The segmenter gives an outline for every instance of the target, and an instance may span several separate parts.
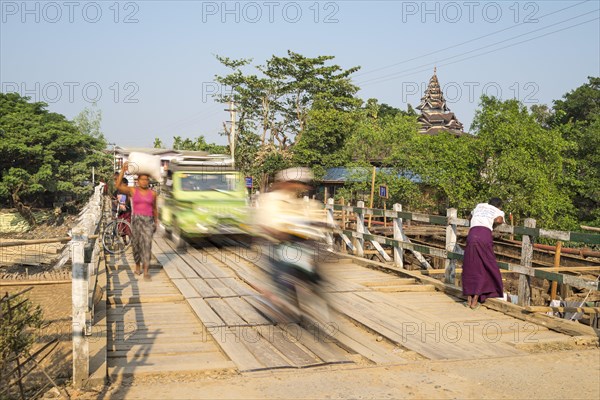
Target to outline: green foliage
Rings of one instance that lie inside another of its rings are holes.
[[[45,200],[52,200],[60,196],[64,196],[82,199],[90,194],[92,189],[85,182],[91,182],[92,166],[101,177],[104,170],[110,169],[111,162],[110,155],[103,152],[106,144],[99,130],[99,113],[84,112],[77,117],[78,124],[69,121],[62,115],[46,111],[46,103],[29,103],[27,98],[15,93],[0,94],[0,202],[17,207],[20,203],[32,205],[43,205]],[[97,119],[88,121],[89,116]]]
[[[307,124],[304,133],[293,149],[293,160],[296,165],[311,166],[318,166],[323,169],[343,165],[350,160],[347,154],[343,150],[347,139],[356,128],[360,117],[358,112],[338,110],[332,107],[322,107],[311,109],[308,114]]]
[[[589,82],[564,95],[562,100],[554,101],[555,117],[555,123],[561,131],[563,138],[569,141],[571,145],[566,152],[568,158],[572,161],[570,170],[571,176],[570,189],[573,195],[573,205],[577,209],[579,221],[589,225],[600,227],[600,77],[588,77]]]
[[[94,103],[91,109],[86,108],[75,117],[73,121],[80,132],[86,135],[103,140],[105,140],[104,136],[100,130],[102,118],[102,114],[101,110],[97,109],[97,105]]]
[[[207,143],[204,135],[201,135],[194,140],[189,138],[184,139],[180,136],[173,136],[173,144],[172,148],[175,150],[202,151],[208,152],[210,154],[229,154],[229,146],[222,145],[218,145],[213,143]],[[162,145],[161,139],[155,138],[155,146],[157,142]]]
[[[156,148],[163,148],[163,144],[160,138],[155,138],[154,140],[153,147]]]
[[[383,164],[388,164],[394,153],[404,153],[409,143],[417,137],[417,124],[415,119],[401,113],[395,114],[391,113],[382,117],[378,117],[370,112],[367,108],[351,137],[347,140],[345,151],[348,157],[356,161],[368,163]]]
[[[408,145],[404,151],[395,153],[394,160],[401,160],[406,169],[417,175],[425,187],[436,188],[430,193],[433,204],[425,202],[425,206],[435,206],[440,213],[445,212],[445,209],[451,207],[459,209],[468,208],[476,196],[478,179],[477,158],[474,148],[475,140],[470,136],[456,137],[448,132],[442,132],[437,135],[417,135]]]
[[[500,101],[494,98],[483,96],[481,102],[481,109],[477,111],[473,124],[477,134],[478,172],[480,176],[479,200],[484,200],[492,196],[497,196],[505,200],[505,209],[518,216],[535,218],[540,226],[568,229],[575,226],[574,211],[569,192],[569,177],[566,172],[570,162],[564,154],[570,145],[563,138],[559,129],[544,129],[519,101],[514,100]]]
[[[589,82],[564,95],[562,100],[556,100],[554,103],[555,119],[557,124],[575,123],[579,122],[588,123],[593,120],[596,116],[600,115],[600,77],[588,77]]]
[[[289,50],[286,57],[271,56],[264,65],[255,67],[261,75],[244,73],[241,68],[247,66],[252,60],[232,60],[217,56],[218,60],[225,66],[233,70],[230,74],[216,77],[216,81],[231,88],[231,93],[222,93],[215,96],[218,101],[224,103],[234,102],[239,113],[240,135],[251,129],[261,137],[261,147],[268,142],[283,150],[294,145],[305,131],[309,114],[315,103],[321,103],[338,110],[347,110],[357,106],[361,102],[353,97],[358,88],[350,82],[349,76],[359,68],[343,70],[338,65],[325,65],[328,61],[333,60],[334,56],[319,56],[311,59]]]

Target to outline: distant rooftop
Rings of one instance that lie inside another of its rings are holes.
[[[357,182],[364,180],[364,176],[370,179],[372,172],[372,168],[356,167],[351,168],[339,167],[334,167],[327,170],[321,181],[324,183],[334,183]],[[421,183],[420,177],[414,174],[406,173],[398,173],[392,168],[376,168],[376,172],[384,173],[390,175],[397,175],[398,178],[405,178],[415,183]]]

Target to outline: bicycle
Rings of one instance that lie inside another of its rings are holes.
[[[131,234],[131,224],[127,219],[120,217],[118,211],[115,216],[116,219],[107,224],[104,229],[102,235],[102,243],[104,248],[108,253],[115,254],[122,254],[130,247],[132,239]]]

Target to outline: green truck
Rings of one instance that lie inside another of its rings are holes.
[[[247,192],[240,172],[235,169],[230,158],[222,155],[208,155],[210,156],[187,158],[177,158],[171,161],[161,190],[161,198],[159,202],[159,215],[162,226],[166,235],[171,237],[177,248],[184,249],[186,245],[186,239],[191,239],[216,235],[245,234],[249,216]]]

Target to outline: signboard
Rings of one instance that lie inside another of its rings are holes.
[[[380,185],[379,188],[379,197],[387,199],[388,197],[388,190],[387,185]]]
[[[253,188],[253,177],[249,176],[248,176],[246,177],[245,178],[245,184],[246,188]]]

